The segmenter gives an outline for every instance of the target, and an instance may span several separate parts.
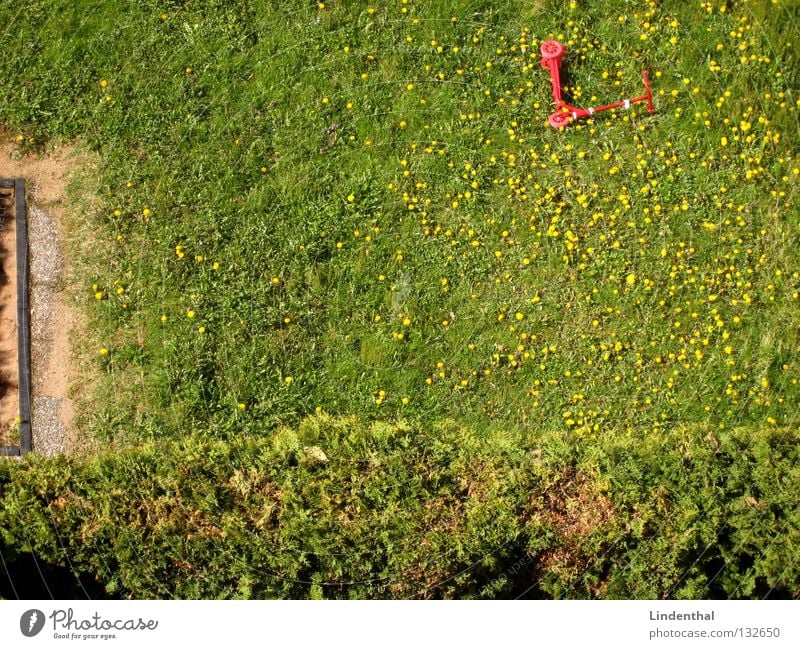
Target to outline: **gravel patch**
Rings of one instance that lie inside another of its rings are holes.
[[[31,204],[28,211],[28,226],[30,261],[31,349],[32,381],[32,428],[34,449],[46,455],[64,452],[66,429],[59,417],[64,401],[62,397],[45,396],[50,392],[46,379],[49,355],[53,347],[54,337],[54,313],[58,284],[63,272],[64,260],[60,248],[59,233],[57,223],[47,211]]]
[[[63,258],[60,249],[58,228],[54,220],[45,210],[38,207],[30,207],[28,211],[28,227],[30,258],[30,284],[32,351],[50,346],[40,344],[52,338],[51,328],[55,288],[63,271]]]
[[[60,414],[65,400],[61,397],[40,396],[33,398],[31,406],[32,416],[33,445],[36,452],[49,456],[65,452],[66,446],[67,431],[60,419]]]

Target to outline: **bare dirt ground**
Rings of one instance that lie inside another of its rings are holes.
[[[13,431],[18,411],[18,353],[16,315],[17,300],[16,279],[16,247],[15,238],[16,230],[13,206],[7,206],[0,218],[0,445],[17,445],[19,440]]]
[[[64,219],[67,186],[71,170],[77,165],[72,148],[57,148],[44,155],[20,156],[15,145],[0,142],[0,178],[25,178],[27,191],[30,264],[32,405],[33,446],[36,451],[50,455],[70,450],[75,440],[73,426],[74,406],[69,389],[77,376],[73,365],[70,344],[70,331],[77,326],[78,320],[64,290],[64,281],[67,262],[63,242],[66,238]],[[14,272],[10,277],[14,280],[0,286],[0,303],[5,304],[13,299],[13,310],[0,311],[0,358],[5,358],[6,352],[3,340],[10,335],[10,325],[6,318],[6,312],[14,319],[14,338],[13,365],[16,378],[16,289]],[[10,286],[14,289],[13,297],[5,295]],[[3,242],[3,259],[6,259],[7,244]],[[15,392],[13,418],[17,416]],[[5,417],[5,408],[0,415]]]

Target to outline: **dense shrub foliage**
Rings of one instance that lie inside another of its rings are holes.
[[[0,60],[0,75],[14,91],[0,95],[0,120],[25,150],[43,146],[53,137],[76,138],[98,154],[97,196],[81,202],[75,221],[91,224],[75,280],[90,326],[83,339],[102,378],[86,430],[105,441],[185,436],[189,429],[215,435],[257,434],[316,412],[426,422],[450,417],[472,427],[573,428],[591,436],[638,435],[685,423],[756,427],[798,425],[800,286],[796,201],[799,184],[796,3],[575,2],[525,1],[315,2],[31,0],[0,9],[9,44]],[[647,116],[641,104],[558,132],[546,125],[552,101],[548,75],[540,66],[539,45],[557,37],[570,49],[564,64],[574,102],[591,106],[641,92],[641,68],[652,73],[657,111]]]
[[[536,440],[514,433],[481,434],[449,422],[425,430],[401,424],[370,424],[322,416],[304,420],[297,428],[280,430],[273,438],[227,442],[197,439],[153,442],[85,462],[64,457],[0,464],[0,527],[3,548],[34,553],[41,561],[94,577],[111,595],[169,598],[257,597],[398,598],[471,597],[744,597],[800,594],[800,523],[795,496],[800,490],[798,434],[784,430],[711,432],[702,428],[685,429],[624,444],[591,450],[567,433]]]

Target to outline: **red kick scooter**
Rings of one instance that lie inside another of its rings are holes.
[[[586,109],[574,107],[563,100],[560,79],[560,67],[562,59],[566,52],[566,47],[556,40],[549,40],[542,43],[540,49],[542,56],[541,67],[550,71],[553,94],[557,110],[549,118],[549,124],[555,128],[567,126],[575,120],[588,117],[595,113],[617,108],[629,109],[632,103],[647,101],[647,108],[650,113],[654,111],[649,77],[646,69],[641,73],[646,92],[641,96],[623,100],[607,105]]]

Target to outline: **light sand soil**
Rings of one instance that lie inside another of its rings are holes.
[[[15,421],[18,414],[18,361],[16,268],[15,213],[12,205],[7,205],[4,210],[0,205],[0,445],[16,445],[20,442],[14,431]],[[0,201],[8,200],[6,196],[0,195]],[[12,197],[10,189],[8,198]]]
[[[68,451],[74,442],[73,418],[75,409],[68,390],[76,377],[70,347],[70,331],[77,325],[77,319],[68,301],[64,285],[66,260],[63,243],[65,239],[64,222],[68,173],[77,164],[70,148],[57,149],[45,155],[20,157],[12,144],[0,144],[0,178],[24,178],[27,186],[30,269],[32,404],[33,449],[47,455]]]

